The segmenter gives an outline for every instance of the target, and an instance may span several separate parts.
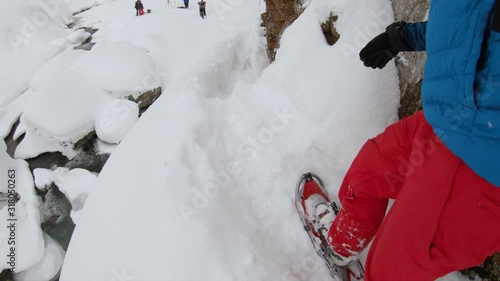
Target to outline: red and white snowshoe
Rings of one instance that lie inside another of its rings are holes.
[[[329,199],[328,194],[321,180],[317,175],[310,173],[306,173],[300,177],[296,186],[295,201],[295,205],[304,227],[313,245],[316,252],[325,262],[329,270],[331,275],[335,281],[342,281],[361,280],[364,274],[364,270],[359,260],[352,261],[345,266],[339,266],[334,261],[343,260],[332,249],[326,240],[325,236],[327,235],[328,229],[322,229],[321,225],[318,221],[322,214],[311,213],[311,205],[323,205],[327,202],[329,208],[337,215],[339,210],[337,205]]]

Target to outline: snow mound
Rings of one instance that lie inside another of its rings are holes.
[[[95,126],[97,135],[99,139],[112,144],[119,143],[133,126],[138,119],[139,111],[138,105],[134,102],[128,100],[108,98],[101,103],[100,112],[95,116]]]
[[[95,45],[93,49],[75,63],[75,68],[80,69],[89,73],[92,80],[97,82],[108,94],[114,97],[125,97],[133,95],[135,99],[140,94],[153,89],[160,87],[160,80],[156,70],[156,66],[147,52],[143,49],[126,42],[115,42],[111,43],[103,43]]]
[[[39,262],[31,267],[27,270],[21,272],[15,275],[15,281],[31,281],[35,280],[40,281],[48,281],[52,280],[58,273],[62,266],[64,258],[65,253],[61,246],[48,235],[44,234],[43,236],[45,243],[45,247],[44,251],[43,256]]]
[[[161,86],[159,76],[156,71],[157,67],[145,50],[126,42],[97,44],[90,52],[79,50],[69,50],[53,58],[40,68],[30,82],[31,97],[27,102],[22,116],[26,126],[26,136],[16,150],[16,158],[30,158],[45,152],[59,151],[69,158],[75,157],[76,153],[73,149],[73,144],[94,130],[97,124],[98,135],[102,140],[112,143],[119,143],[138,118],[138,106],[129,101],[111,100],[110,96],[122,99],[129,96],[137,97],[141,93]],[[11,125],[15,119],[10,119]]]
[[[72,21],[71,14],[64,2],[53,0],[18,0],[16,1],[3,1],[0,4],[0,62],[0,106],[5,106],[24,92],[28,87],[28,83],[35,71],[44,63],[52,57],[63,51],[65,46],[53,45],[56,40],[65,37],[64,27]]]
[[[67,36],[67,40],[69,43],[74,45],[79,44],[88,39],[91,35],[91,34],[87,32],[83,29],[78,29],[71,33]]]
[[[33,96],[29,101],[24,111],[23,117],[30,132],[39,136],[70,144],[80,139],[93,130],[93,122],[96,111],[96,106],[105,94],[104,90],[91,79],[86,72],[73,67],[75,59],[82,55],[85,51],[68,51],[51,60],[39,70],[31,82],[31,88],[34,92]],[[34,156],[45,151],[34,151],[34,153],[23,153],[23,142],[15,153],[23,157]]]

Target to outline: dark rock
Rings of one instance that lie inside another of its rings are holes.
[[[158,97],[162,94],[162,90],[161,87],[159,87],[152,90],[146,92],[142,94],[137,98],[134,98],[132,95],[126,98],[138,104],[139,110],[141,115],[145,112],[150,105],[154,103]]]
[[[478,275],[482,280],[487,281],[500,281],[500,253],[497,253],[492,256],[487,258],[483,264],[478,266],[467,269],[460,271],[463,275],[469,277],[472,281]]]
[[[321,24],[321,27],[324,35],[327,42],[330,46],[334,45],[338,40],[340,38],[340,34],[335,30],[334,23],[337,21],[338,17],[332,14],[327,21]]]
[[[421,93],[422,77],[416,83],[405,80],[401,80],[400,83],[401,94],[400,107],[398,110],[398,114],[401,119],[407,116],[411,115],[417,111],[422,109],[421,97]]]
[[[57,168],[58,167],[62,167],[66,165],[69,161],[69,159],[61,153],[59,152],[49,152],[38,155],[37,157],[26,159],[29,165],[30,170],[33,172],[34,169],[39,168],[43,168],[53,170]]]
[[[110,155],[107,153],[99,154],[84,152],[82,152],[66,164],[65,167],[71,169],[79,168],[87,170],[91,172],[100,173],[104,165],[108,159]]]
[[[14,154],[17,147],[21,142],[24,138],[24,134],[15,140],[13,138],[15,132],[20,123],[20,122],[19,118],[13,125],[10,132],[6,137],[4,140],[6,144],[7,148],[7,152],[11,158],[14,158]]]
[[[71,204],[64,194],[59,189],[55,184],[48,188],[46,192],[42,197],[42,204],[40,205],[41,225],[42,230],[60,244],[64,250],[67,250],[75,225],[70,218]]]
[[[11,270],[7,269],[4,269],[0,274],[0,281],[14,281],[14,275]]]
[[[401,99],[401,105],[398,113],[400,118],[408,116],[421,109],[421,87],[426,56],[425,52],[403,52],[396,59],[400,81]],[[429,7],[429,0],[392,0],[396,21],[417,22],[425,20]]]
[[[83,43],[83,44],[74,48],[76,50],[81,50],[90,51],[96,43],[88,42],[87,43]]]
[[[74,149],[82,149],[85,151],[92,151],[94,148],[93,142],[97,137],[96,133],[95,131],[91,131],[85,136],[76,142],[73,146]]]
[[[8,205],[9,198],[9,194],[7,193],[0,192],[0,210],[4,207]],[[20,197],[19,193],[16,192],[15,198],[11,198],[16,200],[14,204],[17,204],[21,197]]]

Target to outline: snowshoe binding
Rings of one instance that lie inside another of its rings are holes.
[[[327,208],[333,211],[335,216],[339,213],[339,207],[334,202],[329,199],[328,194],[321,180],[317,175],[310,173],[306,173],[300,177],[296,186],[295,201],[295,205],[305,230],[309,237],[317,254],[324,260],[329,270],[331,275],[335,281],[344,281],[361,280],[364,275],[364,270],[359,260],[352,261],[345,266],[340,266],[333,262],[343,259],[335,253],[326,240],[328,229],[324,228],[319,221],[323,215],[334,215],[323,211]],[[313,208],[315,213],[312,213]]]

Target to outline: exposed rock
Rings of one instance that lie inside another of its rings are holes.
[[[88,42],[87,43],[83,43],[83,44],[74,48],[76,50],[81,50],[90,51],[96,43]]]
[[[96,43],[92,43],[92,35],[98,31],[98,29],[96,29],[89,27],[83,27],[79,29],[83,29],[86,33],[87,32],[91,34],[91,36],[81,43],[82,44],[74,48],[76,50],[81,50],[90,51]]]
[[[93,147],[92,142],[96,137],[96,133],[95,131],[91,131],[85,136],[81,139],[76,142],[73,146],[73,148],[78,149],[78,148],[82,148],[85,150],[90,148],[88,147]]]
[[[267,53],[270,61],[273,62],[275,59],[276,52],[279,47],[281,36],[286,28],[294,22],[302,12],[302,7],[301,9],[302,1],[300,0],[275,0],[271,1],[266,1],[266,12],[261,17],[263,22],[262,23],[266,30],[267,48]]]
[[[161,87],[159,87],[152,90],[146,92],[140,95],[139,97],[135,98],[132,96],[127,97],[128,99],[137,103],[140,111],[140,114],[144,113],[150,105],[154,103],[158,97],[162,94],[162,90]]]
[[[401,106],[399,109],[399,117],[402,118],[412,114],[421,109],[421,94],[420,90],[422,82],[424,65],[425,64],[426,56],[425,52],[403,52],[396,59],[400,79],[401,99]],[[408,1],[404,0],[392,0],[396,21],[417,22],[424,21],[428,12],[429,6],[429,0],[412,0]]]
[[[335,23],[339,17],[332,14],[327,21],[321,24],[321,27],[324,35],[328,44],[332,46],[333,45],[337,42],[340,37],[340,35],[336,30],[334,26],[334,22]]]
[[[14,281],[14,275],[9,269],[5,269],[1,272],[0,273],[0,280],[3,281]]]
[[[69,159],[61,153],[59,152],[49,152],[38,155],[37,157],[26,159],[29,165],[30,170],[33,172],[34,169],[39,168],[51,169],[52,170],[56,168],[57,167],[62,167],[66,165],[69,161]]]
[[[108,159],[110,155],[106,153],[100,154],[91,153],[83,151],[83,152],[79,154],[65,165],[66,168],[72,169],[79,168],[87,170],[91,172],[100,173],[104,165]]]
[[[500,281],[500,254],[496,252],[496,254],[486,259],[486,261],[482,265],[464,270],[461,271],[461,273],[467,276],[472,280],[478,275],[483,281]]]
[[[418,81],[412,81],[406,80],[412,77],[410,73],[401,74],[407,71],[407,68],[399,68],[400,74],[400,77],[404,77],[407,79],[401,79],[400,84],[401,94],[400,107],[398,110],[398,114],[400,118],[402,118],[410,115],[421,109],[422,109],[421,97],[421,93],[422,77],[417,77]]]
[[[58,242],[64,250],[67,250],[75,225],[70,218],[71,204],[64,194],[59,190],[57,186],[53,184],[52,186],[48,188],[46,192],[42,197],[42,204],[40,205],[41,225],[42,230],[46,232],[49,236]]]
[[[0,192],[0,210],[4,207],[8,205],[9,198],[9,194],[7,193]],[[15,199],[15,203],[13,204],[18,204],[16,203],[20,200],[20,196],[19,193],[16,192]]]
[[[14,137],[15,132],[20,123],[20,119],[18,119],[14,124],[11,129],[10,133],[6,136],[4,140],[6,144],[7,148],[7,153],[8,153],[10,157],[14,158],[14,154],[17,147],[21,142],[24,138],[24,134],[15,140],[13,139]]]

